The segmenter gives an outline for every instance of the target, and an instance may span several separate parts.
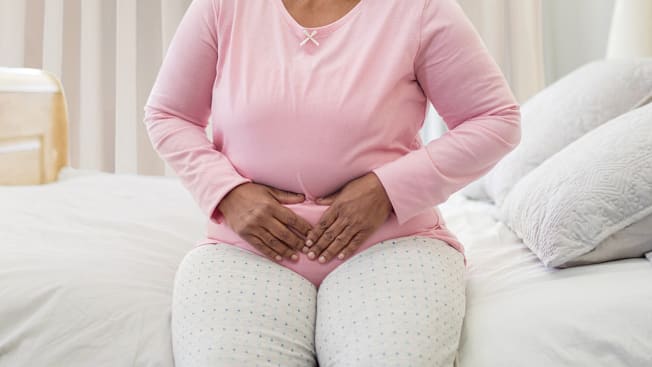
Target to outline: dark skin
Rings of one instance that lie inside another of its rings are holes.
[[[223,215],[227,225],[242,238],[271,259],[281,261],[285,258],[294,261],[298,260],[299,252],[304,245],[305,237],[312,228],[311,224],[281,204],[294,204],[303,202],[306,198],[301,194],[287,192],[268,186],[249,182],[237,186],[223,197],[217,208]]]
[[[371,172],[349,182],[335,192],[323,198],[316,199],[316,204],[329,206],[315,226],[281,204],[295,204],[305,201],[304,195],[284,191],[271,187],[251,182],[238,185],[222,198],[217,208],[223,215],[227,224],[239,235],[271,259],[282,262],[283,257],[293,261],[298,261],[298,251],[306,252],[309,259],[325,263],[337,257],[342,260],[353,254],[365,240],[385,222],[392,210],[391,202],[377,176]]]
[[[351,181],[335,193],[316,200],[317,205],[331,205],[323,214],[317,224],[308,234],[304,251],[311,260],[317,259],[321,263],[326,263],[336,256],[342,260],[353,254],[367,238],[377,230],[386,220],[392,210],[392,205],[378,177],[372,172]]]
[[[301,25],[306,28],[310,28],[319,27],[336,21],[347,13],[358,4],[360,0],[283,0],[284,5],[292,17]]]
[[[353,254],[367,238],[383,224],[392,210],[392,205],[379,179],[371,172],[349,182],[332,194],[316,200],[317,204],[330,206],[323,214],[317,225],[313,226],[283,205],[303,202],[305,198],[302,194],[287,192],[271,187],[254,183],[248,183],[240,185],[231,190],[221,201],[218,208],[224,216],[226,223],[244,239],[270,258],[280,262],[284,257],[293,261],[298,261],[298,251],[305,253],[310,260],[326,263],[336,257],[344,259]],[[307,28],[323,26],[339,19],[357,5],[360,0],[283,0],[284,5],[292,17],[300,24]]]

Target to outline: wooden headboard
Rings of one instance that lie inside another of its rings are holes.
[[[31,185],[48,183],[57,180],[59,170],[68,164],[68,125],[66,103],[61,83],[51,74],[40,70],[30,69],[0,68],[0,185]]]

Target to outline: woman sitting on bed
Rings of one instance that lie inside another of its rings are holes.
[[[206,234],[184,258],[175,277],[171,322],[173,350],[177,366],[451,366],[455,357],[465,310],[465,263],[462,246],[448,230],[436,207],[453,193],[487,172],[520,141],[520,111],[507,83],[455,0],[386,1],[372,0],[271,0],[267,1],[195,0],[180,24],[147,103],[145,123],[154,148],[180,178],[209,219]],[[424,146],[418,134],[430,100],[451,131]],[[210,141],[204,131],[210,121]]]

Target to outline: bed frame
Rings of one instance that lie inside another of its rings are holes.
[[[0,68],[0,185],[35,185],[49,183],[57,180],[60,169],[68,164],[68,123],[66,101],[61,84],[57,78],[51,74],[40,70],[30,69]]]

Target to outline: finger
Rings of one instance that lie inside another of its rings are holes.
[[[320,205],[331,205],[336,199],[340,192],[341,191],[337,191],[337,192],[322,198],[317,198],[314,202]]]
[[[310,230],[306,239],[306,247],[312,247],[318,241],[326,230],[334,223],[337,218],[337,208],[332,206],[323,213],[317,225]]]
[[[278,202],[286,204],[296,204],[305,201],[305,196],[302,194],[289,192],[272,187],[268,187],[270,193]]]
[[[285,244],[279,239],[274,236],[267,228],[263,227],[264,229],[264,234],[262,231],[259,236],[267,246],[273,249],[277,253],[283,257],[290,259],[294,261],[298,260],[298,255],[295,250],[289,247]],[[293,255],[295,256],[293,259]]]
[[[343,260],[348,257],[354,254],[366,239],[367,235],[362,231],[360,231],[353,236],[349,242],[348,246],[341,250],[337,256],[338,259]]]
[[[292,210],[280,205],[273,211],[272,215],[278,220],[282,223],[295,229],[300,232],[303,236],[307,236],[308,232],[312,229],[312,225],[307,221],[303,218],[297,215]],[[301,248],[303,245],[304,241],[301,239]]]
[[[279,221],[275,218],[271,218],[271,220],[266,224],[266,228],[272,235],[278,239],[283,243],[292,249],[299,251],[304,247],[304,242],[297,234],[293,232],[284,224]]]
[[[282,256],[265,244],[263,240],[256,236],[251,234],[249,235],[245,235],[245,239],[256,248],[260,251],[266,256],[272,260],[278,262],[282,261]]]
[[[310,249],[308,253],[308,258],[312,260],[316,259],[322,254],[323,250],[330,246],[330,245],[340,233],[342,233],[346,225],[345,221],[340,218],[338,218],[322,235],[314,245]]]
[[[320,255],[318,259],[318,262],[323,264],[328,262],[338,255],[342,250],[348,246],[350,242],[353,237],[357,232],[349,225],[337,236],[335,238],[332,242]]]

